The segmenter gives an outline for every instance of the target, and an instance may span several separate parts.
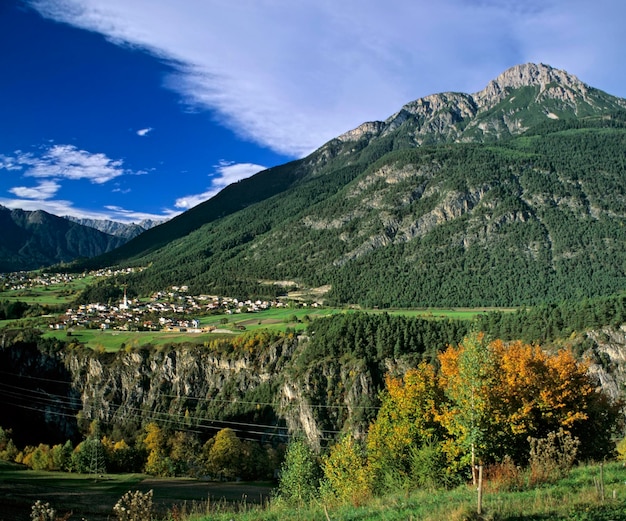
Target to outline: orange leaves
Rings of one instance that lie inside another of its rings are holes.
[[[450,459],[468,463],[470,452],[485,460],[497,459],[507,454],[516,458],[524,458],[528,450],[528,436],[543,437],[560,429],[580,435],[581,429],[599,415],[596,410],[602,405],[588,374],[586,364],[578,362],[569,350],[561,350],[551,355],[538,346],[526,344],[520,341],[505,343],[500,340],[487,342],[482,334],[474,334],[465,339],[461,345],[450,347],[439,355],[439,372],[424,362],[417,368],[408,370],[403,378],[386,378],[386,391],[382,396],[382,406],[376,421],[370,428],[367,451],[392,458],[402,459],[411,444],[417,445],[434,436],[439,437]]]

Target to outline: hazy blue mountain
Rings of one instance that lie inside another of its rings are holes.
[[[13,210],[0,206],[0,227],[2,234],[0,241],[0,272],[6,272],[36,269],[62,262],[69,262],[81,257],[91,257],[100,255],[117,247],[125,242],[123,238],[119,238],[42,211],[26,211],[17,209]]]
[[[143,220],[138,223],[123,223],[115,221],[102,219],[93,219],[79,218],[71,216],[65,216],[64,218],[82,225],[90,227],[111,235],[123,238],[127,241],[139,235],[149,229],[161,224],[164,221],[158,221],[147,219]]]

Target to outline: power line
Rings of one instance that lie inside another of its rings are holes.
[[[238,432],[245,432],[250,434],[265,435],[270,434],[266,431],[254,431],[240,427],[275,430],[285,428],[280,426],[206,417],[185,415],[178,413],[149,411],[133,406],[111,403],[111,419],[123,409],[131,413],[135,412],[147,419],[175,425],[181,427],[190,421],[196,424],[196,428],[210,430],[229,427]],[[77,410],[74,414],[53,411],[49,409],[40,409],[20,403],[13,403],[5,402],[11,405],[48,414],[54,414],[66,417],[74,417],[84,404],[71,397],[0,383],[0,393],[6,396],[21,401],[27,400],[42,407],[48,407],[53,406],[58,409]],[[319,429],[323,436],[340,434],[341,431],[326,429]],[[102,415],[98,407],[94,407],[95,411],[91,413],[92,419],[99,419]],[[219,425],[203,425],[203,423],[215,424]],[[114,423],[110,419],[107,423]],[[11,391],[13,389],[21,392]]]

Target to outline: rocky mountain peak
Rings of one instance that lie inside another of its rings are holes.
[[[402,127],[407,142],[419,146],[425,143],[485,141],[522,133],[543,117],[553,119],[576,117],[626,108],[626,100],[606,94],[587,85],[568,72],[544,64],[526,63],[510,68],[488,83],[484,89],[473,94],[447,92],[429,95],[407,103],[401,110],[382,122],[368,122],[337,138],[343,143],[386,136]]]
[[[510,90],[529,86],[539,86],[542,93],[552,86],[572,90],[586,98],[589,87],[576,77],[563,70],[556,69],[548,65],[531,63],[526,63],[510,68],[488,83],[485,89],[472,95],[479,106],[495,104],[505,97]]]

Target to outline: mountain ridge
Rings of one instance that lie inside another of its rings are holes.
[[[41,210],[29,211],[18,209],[10,209],[0,205],[0,226],[4,232],[0,244],[0,272],[26,271],[73,261],[78,257],[93,257],[114,249],[122,244],[125,240],[79,224]]]
[[[154,227],[164,222],[148,219],[144,219],[137,223],[124,223],[107,219],[95,219],[81,218],[65,215],[64,218],[82,225],[92,228],[111,235],[120,237],[126,240],[130,240],[149,229]]]
[[[507,95],[510,90],[527,87],[538,88],[537,101],[544,99],[556,99],[563,103],[562,111],[573,106],[577,110],[573,94],[580,96],[589,107],[608,109],[626,109],[626,101],[616,97],[611,105],[600,101],[599,91],[585,84],[576,77],[564,71],[542,64],[527,63],[510,68],[488,83],[485,88],[473,94],[449,92],[428,95],[407,103],[397,112],[383,121],[367,122],[335,138],[341,141],[356,141],[365,136],[382,136],[395,130],[408,121],[418,121],[418,134],[438,134],[447,129],[446,138],[455,142],[462,141],[461,136],[465,135],[465,127],[458,129],[458,123],[467,122],[468,131],[483,124],[480,119],[473,124],[466,120],[475,118],[495,108]],[[510,134],[518,134],[527,129],[510,123],[506,125]],[[558,114],[551,112],[545,112],[546,118],[559,118]],[[449,133],[450,126],[456,128],[456,135]],[[424,144],[418,140],[415,145]],[[464,141],[471,141],[476,138],[471,138]],[[423,127],[426,131],[420,132]]]
[[[187,226],[174,229],[175,219],[136,238],[135,247],[151,233],[157,240],[134,250],[132,255],[121,255],[134,241],[114,252],[121,263],[150,266],[131,281],[140,292],[183,283],[199,293],[238,295],[275,294],[278,290],[272,281],[293,281],[303,286],[331,286],[328,297],[332,302],[382,306],[451,305],[518,305],[605,294],[626,288],[626,276],[622,265],[626,202],[623,149],[626,138],[626,101],[585,85],[574,76],[545,65],[527,64],[509,69],[476,94],[443,93],[415,100],[383,122],[368,122],[324,144],[309,156],[265,171],[229,187],[215,197],[176,218]],[[581,259],[589,252],[606,252],[606,258]],[[95,259],[95,264],[111,259],[111,255]]]

